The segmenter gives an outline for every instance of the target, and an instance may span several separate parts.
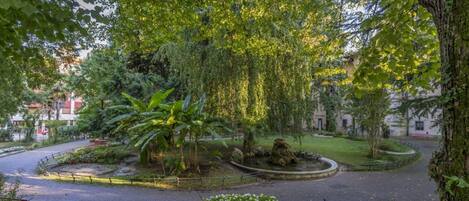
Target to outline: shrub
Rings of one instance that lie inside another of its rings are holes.
[[[240,194],[221,194],[207,199],[204,201],[279,201],[273,196],[269,196],[261,194],[260,195],[250,194],[238,195]]]
[[[409,151],[409,148],[397,142],[389,140],[385,140],[381,142],[379,146],[379,149],[389,151],[400,152],[404,152]]]
[[[80,134],[80,132],[78,126],[61,126],[57,128],[58,135],[63,136],[69,137],[74,136],[79,136]]]
[[[8,141],[12,141],[12,137],[14,136],[12,136],[10,131],[6,129],[0,129],[0,142]]]
[[[344,133],[340,131],[336,131],[334,137],[341,137],[345,135]]]
[[[97,147],[91,147],[79,149],[73,152],[67,154],[59,158],[58,161],[59,164],[65,164],[86,163],[95,163],[114,164],[118,163],[127,157],[131,156],[132,154],[130,150],[124,146],[101,146]]]

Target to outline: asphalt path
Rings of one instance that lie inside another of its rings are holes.
[[[213,195],[224,193],[242,193],[267,194],[276,196],[281,201],[366,201],[370,200],[377,201],[434,201],[438,200],[435,190],[437,185],[428,177],[427,165],[432,153],[437,147],[437,142],[426,140],[408,140],[419,148],[422,155],[421,159],[410,165],[396,170],[377,172],[340,172],[335,176],[319,180],[287,181],[276,181],[269,183],[250,185],[223,190],[209,191],[186,191],[164,190],[126,186],[110,186],[64,183],[41,179],[35,172],[38,160],[53,153],[68,151],[88,144],[87,140],[52,146],[0,158],[0,171],[12,178],[16,177],[21,179],[21,193],[26,199],[34,201],[181,201],[202,200]]]

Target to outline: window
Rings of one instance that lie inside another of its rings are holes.
[[[348,124],[348,120],[347,119],[343,119],[342,122],[342,128],[347,128]]]
[[[424,129],[424,122],[422,121],[416,121],[415,124],[415,129],[418,131],[423,131]]]

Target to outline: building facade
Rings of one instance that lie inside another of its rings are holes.
[[[58,101],[57,105],[59,109],[52,109],[48,106],[43,104],[37,103],[33,103],[23,106],[31,113],[37,113],[36,130],[35,128],[36,134],[47,134],[47,129],[44,123],[48,120],[58,120],[66,122],[67,125],[75,125],[78,117],[78,111],[82,106],[83,102],[81,97],[75,97],[72,93],[66,95],[65,101]],[[25,124],[25,113],[18,113],[10,118],[11,124],[14,126],[20,126]]]

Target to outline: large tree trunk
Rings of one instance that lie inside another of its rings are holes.
[[[469,0],[419,0],[420,4],[424,6],[432,15],[439,34],[441,63],[441,91],[445,101],[442,105],[443,109],[443,113],[442,132],[443,136],[441,149],[434,154],[430,166],[430,176],[437,182],[441,200],[446,201],[458,201],[469,200],[469,188],[458,188],[454,186],[451,188],[454,195],[445,189],[448,180],[444,176],[457,176],[468,181],[469,179],[469,74]]]

